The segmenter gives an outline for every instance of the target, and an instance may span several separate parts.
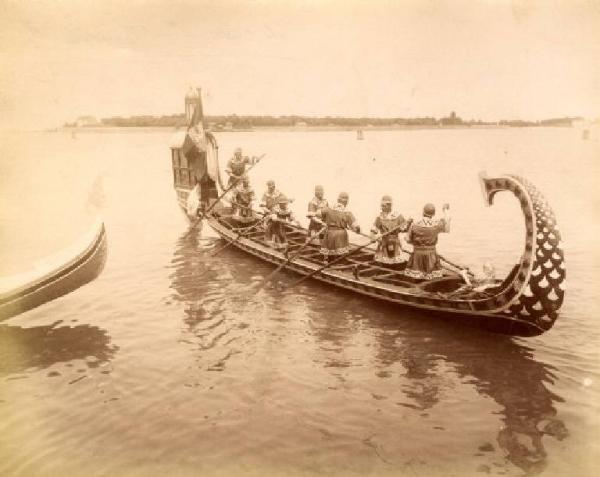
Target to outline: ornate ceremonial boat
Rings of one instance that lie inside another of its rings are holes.
[[[520,176],[508,175],[493,178],[479,175],[486,205],[492,205],[495,194],[502,191],[511,192],[519,202],[524,216],[526,232],[524,251],[520,260],[506,277],[484,291],[478,292],[464,287],[464,279],[457,271],[447,270],[442,278],[418,282],[409,279],[400,271],[373,263],[373,249],[363,249],[320,271],[323,265],[318,243],[306,245],[307,230],[290,226],[288,236],[289,245],[286,253],[272,248],[264,239],[264,232],[260,227],[250,228],[260,217],[249,223],[239,223],[219,193],[223,189],[218,166],[218,150],[214,137],[203,129],[201,115],[189,113],[190,129],[185,139],[181,136],[171,147],[174,179],[174,185],[181,208],[188,214],[190,193],[197,186],[201,210],[208,211],[206,221],[221,237],[237,248],[255,257],[330,285],[398,305],[414,307],[452,318],[468,319],[492,330],[515,335],[528,336],[540,334],[552,328],[564,299],[564,282],[566,273],[560,235],[553,212],[545,199],[532,183]],[[202,111],[199,90],[196,96],[186,97],[186,104],[197,102],[196,111]],[[195,212],[189,219],[197,221]]]

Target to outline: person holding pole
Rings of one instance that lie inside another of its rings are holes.
[[[410,224],[403,216],[392,211],[392,198],[388,195],[384,195],[381,200],[381,213],[377,216],[371,229],[371,238],[379,238],[383,234],[393,229],[398,230],[380,239],[374,257],[374,262],[380,265],[389,266],[396,266],[400,267],[406,263],[408,255],[403,251],[399,237],[399,233],[407,231]]]
[[[235,151],[233,157],[229,160],[227,164],[226,171],[229,175],[228,186],[235,185],[239,182],[244,175],[246,171],[246,166],[255,164],[256,158],[254,157],[250,158],[246,156],[244,158],[242,155],[242,149],[238,147]]]
[[[247,175],[243,175],[238,185],[234,189],[234,199],[232,202],[233,217],[240,222],[244,222],[253,221],[252,202],[254,199],[254,191],[249,184],[249,180]]]
[[[443,272],[440,257],[437,253],[436,246],[439,233],[449,233],[450,227],[449,205],[445,203],[442,209],[444,216],[440,219],[434,219],[435,213],[435,206],[429,202],[423,209],[423,217],[419,220],[411,225],[407,233],[407,242],[413,245],[413,252],[409,260],[404,273],[406,276],[416,280],[429,280],[443,277]]]
[[[282,195],[276,187],[274,180],[267,180],[267,191],[263,195],[260,202],[259,207],[263,210],[265,214],[270,214],[273,209],[276,205],[279,198]],[[268,220],[265,226],[265,241],[269,243],[272,242],[273,237],[273,233],[272,228],[274,222]]]
[[[321,246],[321,252],[324,257],[324,261],[328,261],[330,257],[334,257],[346,254],[349,250],[348,229],[352,230],[357,233],[360,233],[360,228],[353,214],[346,208],[349,201],[349,195],[345,192],[340,192],[337,202],[333,208],[326,207],[319,212],[317,216],[323,221],[327,228]]]
[[[300,224],[296,220],[292,212],[288,207],[289,200],[282,194],[280,194],[276,205],[272,209],[269,217],[271,237],[270,245],[279,250],[283,250],[288,247],[287,232],[288,224],[293,224],[300,228]]]
[[[324,197],[324,190],[322,185],[316,185],[314,191],[315,195],[308,204],[308,209],[307,216],[310,220],[308,228],[308,234],[312,237],[316,236],[321,230],[323,226],[322,221],[317,217],[325,207],[328,207],[328,201]]]

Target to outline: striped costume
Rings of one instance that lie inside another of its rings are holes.
[[[287,224],[296,220],[291,210],[287,209],[282,209],[278,204],[273,207],[269,221],[268,228],[271,237],[268,241],[270,245],[277,249],[285,249],[288,245],[286,234]]]
[[[307,215],[310,219],[308,230],[309,236],[314,236],[322,229],[323,225],[320,221],[319,217],[321,212],[324,208],[328,207],[328,203],[326,199],[318,199],[315,195],[308,205],[308,211]]]
[[[407,231],[409,224],[402,215],[395,214],[394,212],[382,212],[376,218],[371,231],[383,235],[392,230],[397,228],[397,232],[392,233],[381,238],[374,256],[374,261],[383,264],[389,265],[406,263],[408,256],[402,249],[400,240],[399,233]]]
[[[333,208],[325,207],[319,214],[324,223],[328,226],[321,244],[321,253],[326,256],[337,256],[345,254],[349,252],[349,243],[347,229],[360,230],[354,216],[351,211],[346,210],[344,205],[337,203]]]
[[[443,277],[443,272],[436,248],[439,233],[448,233],[450,222],[448,218],[436,219],[429,217],[424,217],[412,224],[407,234],[407,241],[413,245],[414,251],[407,264],[404,274],[409,277],[421,280],[429,280]]]

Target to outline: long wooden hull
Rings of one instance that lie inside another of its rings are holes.
[[[2,278],[0,282],[0,320],[8,318],[27,311],[68,293],[95,279],[103,270],[107,254],[107,243],[104,225],[101,221],[97,221],[92,227],[77,243],[55,255],[38,262],[33,270],[26,273]]]
[[[481,183],[487,203],[491,204],[494,195],[500,191],[511,191],[520,202],[525,217],[526,235],[525,248],[521,259],[509,275],[490,292],[469,298],[454,293],[463,282],[457,274],[448,273],[444,278],[417,283],[403,276],[401,272],[372,264],[372,251],[367,250],[348,258],[337,265],[316,274],[313,279],[340,288],[398,305],[473,319],[485,326],[508,334],[529,336],[543,333],[552,327],[564,298],[564,282],[566,275],[563,252],[560,247],[560,237],[553,214],[544,198],[531,183],[517,176],[504,176],[497,178],[489,178],[481,176]],[[283,253],[270,247],[263,239],[264,232],[257,230],[240,239],[243,229],[231,219],[228,208],[217,208],[207,221],[223,240],[233,241],[233,246],[253,256],[276,265],[284,263],[287,259]],[[318,244],[310,246],[296,259],[285,265],[286,269],[302,275],[309,275],[323,265]],[[287,235],[290,242],[289,253],[293,254],[305,241],[306,230],[294,229]]]
[[[530,336],[543,333],[553,326],[564,299],[564,284],[566,273],[560,235],[553,212],[543,196],[532,183],[521,177],[510,174],[488,179],[482,172],[480,181],[486,205],[492,205],[495,194],[502,191],[511,192],[519,202],[524,216],[526,233],[524,250],[520,260],[505,279],[483,293],[460,290],[462,279],[452,272],[443,278],[421,283],[413,283],[400,272],[373,265],[373,252],[364,250],[327,269],[314,274],[313,278],[323,283],[395,304],[443,314],[452,317],[467,317],[505,333]],[[289,263],[283,253],[272,248],[263,239],[263,232],[257,229],[240,239],[241,227],[233,221],[225,204],[220,203],[209,213],[208,223],[224,240],[231,241],[235,247],[259,259],[278,265],[285,263],[285,268],[301,275],[310,275],[323,265],[317,244],[311,245]],[[306,230],[293,229],[289,234],[289,253],[293,254],[305,242]],[[186,210],[187,197],[191,188],[176,184],[177,199],[182,209]],[[217,144],[213,137],[207,134],[206,142],[210,151],[214,149],[212,165],[218,170]]]

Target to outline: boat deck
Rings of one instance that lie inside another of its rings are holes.
[[[365,248],[337,262],[318,274],[337,276],[372,287],[376,289],[381,287],[401,293],[439,298],[446,298],[442,293],[457,291],[464,283],[462,277],[453,270],[444,270],[444,277],[428,281],[417,281],[405,276],[399,266],[389,266],[373,263],[374,248]],[[264,238],[264,228],[258,227],[248,233],[244,232],[251,226],[256,224],[258,220],[241,224],[232,217],[228,209],[221,209],[216,217],[216,221],[224,230],[216,230],[228,241],[234,240],[239,249],[249,247],[261,252],[260,256],[274,263],[280,264],[297,254],[285,268],[306,274],[325,266],[318,239],[306,246],[307,233],[306,229],[289,226],[287,235],[288,247],[285,252],[273,248]],[[297,265],[302,266],[302,270],[297,270]],[[361,245],[350,244],[355,248]]]

